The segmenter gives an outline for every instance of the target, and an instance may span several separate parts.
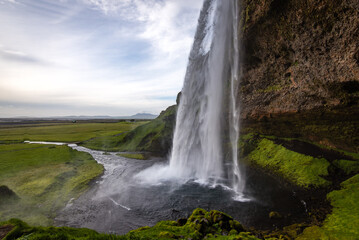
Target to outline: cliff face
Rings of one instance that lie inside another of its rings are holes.
[[[244,56],[243,77],[240,90],[241,114],[243,119],[247,119],[244,125],[253,123],[264,122],[255,127],[262,129],[264,133],[273,134],[275,129],[280,130],[279,134],[291,133],[307,139],[325,142],[330,146],[345,141],[336,146],[358,152],[357,126],[359,113],[358,109],[359,87],[359,0],[243,0],[243,38]],[[316,130],[303,128],[309,125],[320,125]],[[348,139],[338,139],[338,135],[345,133],[349,135]],[[336,124],[340,128],[331,133],[329,127]],[[284,122],[290,122],[289,126],[283,126]],[[276,122],[276,126],[267,123]]]
[[[243,102],[242,108],[244,116],[256,116],[269,113],[298,112],[319,107],[339,107],[358,104],[359,88],[359,1],[355,0],[264,0],[246,0],[244,6],[244,42],[245,56],[244,77],[242,82]]]

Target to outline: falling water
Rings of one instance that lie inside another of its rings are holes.
[[[239,80],[241,79],[242,73],[239,68],[239,60],[240,62],[239,53],[239,38],[238,40],[239,32],[239,25],[240,21],[238,16],[239,10],[238,2],[236,0],[233,6],[232,10],[233,22],[233,49],[231,69],[230,99],[229,100],[230,107],[229,126],[230,124],[229,132],[231,144],[232,156],[233,167],[232,182],[232,186],[234,190],[238,193],[238,199],[242,198],[242,194],[244,190],[245,183],[244,181],[243,172],[240,168],[238,162],[238,143],[240,124],[239,117],[240,119],[239,105],[237,105],[238,94]]]
[[[181,98],[178,110],[169,170],[179,178],[190,179],[195,179],[200,182],[212,184],[225,183],[238,193],[243,191],[243,183],[238,163],[237,145],[238,141],[239,121],[238,108],[236,104],[238,85],[240,75],[238,67],[239,63],[238,34],[238,1],[205,0],[200,16],[194,43],[191,51]],[[225,159],[224,148],[225,142],[228,137],[231,142],[231,156],[233,160],[229,162]],[[229,111],[229,118],[224,116]]]

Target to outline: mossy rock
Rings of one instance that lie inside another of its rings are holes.
[[[190,239],[194,240],[209,239],[230,239],[253,240],[260,240],[250,233],[245,231],[241,224],[228,215],[218,211],[212,211],[208,212],[202,209],[195,209],[193,213],[182,227],[177,221],[164,221],[158,222],[154,227],[142,227],[136,230],[133,230],[126,234],[121,236],[97,233],[96,231],[84,228],[79,229],[75,228],[61,227],[32,227],[17,219],[12,219],[6,222],[0,223],[0,227],[7,226],[12,226],[11,231],[5,236],[4,240],[24,239],[33,240],[45,239],[48,240],[71,239],[92,240],[122,240],[141,239],[145,240],[158,239]]]
[[[281,219],[282,217],[283,216],[279,213],[275,211],[273,211],[269,213],[269,218],[272,219]]]
[[[243,226],[239,222],[235,220],[230,216],[224,213],[219,211],[213,210],[208,212],[203,209],[199,208],[194,210],[193,214],[188,218],[186,225],[190,226],[198,231],[201,235],[205,236],[208,234],[219,234],[224,235],[222,234],[228,235],[232,230],[232,233],[237,232],[243,232],[244,230]]]
[[[0,205],[4,204],[8,202],[10,203],[16,201],[20,199],[16,194],[15,192],[14,192],[6,186],[5,185],[1,185],[3,186],[0,186]]]

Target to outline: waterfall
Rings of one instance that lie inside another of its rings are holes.
[[[191,51],[180,102],[178,107],[175,131],[169,166],[169,172],[178,178],[191,179],[204,183],[213,184],[225,184],[238,193],[242,193],[244,184],[238,161],[237,147],[239,134],[239,110],[236,102],[240,75],[239,67],[238,24],[238,2],[234,0],[229,1],[217,0],[205,0],[200,16],[193,46]],[[232,160],[228,161],[225,156],[225,150],[227,145],[226,140],[231,142],[230,153]]]
[[[243,173],[240,168],[238,162],[238,143],[240,127],[240,122],[239,118],[240,118],[239,104],[237,105],[239,81],[242,76],[242,72],[239,68],[240,59],[239,44],[239,38],[238,40],[240,23],[238,15],[239,15],[239,8],[238,3],[236,0],[232,7],[233,25],[233,48],[231,69],[230,92],[230,97],[229,101],[230,105],[230,110],[229,123],[230,125],[229,132],[231,144],[232,156],[233,167],[232,182],[232,186],[235,192],[239,193],[238,198],[242,198],[241,193],[243,193],[245,184],[244,180]]]

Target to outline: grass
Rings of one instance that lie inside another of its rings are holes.
[[[16,127],[12,126],[8,127],[0,127],[0,141],[4,142],[15,141],[23,141],[27,140],[38,141],[46,141],[69,142],[79,142],[87,140],[96,137],[107,136],[111,136],[123,133],[124,132],[129,131],[147,122],[136,122],[132,123],[128,122],[119,122],[117,123],[75,123],[67,124],[63,123],[55,125],[45,126],[42,125],[38,126],[26,126]]]
[[[328,176],[328,168],[330,164],[325,158],[316,158],[295,152],[273,142],[273,141],[264,138],[259,140],[255,148],[252,148],[248,156],[250,161],[260,166],[271,170],[279,174],[297,185],[305,188],[326,186],[330,183],[321,176]]]
[[[174,125],[176,110],[176,106],[171,106],[161,113],[160,116],[153,120],[136,128],[129,132],[116,136],[100,136],[85,142],[82,144],[83,146],[91,149],[107,151],[128,151],[133,152],[138,151],[165,152],[169,149],[172,142],[173,129]]]
[[[138,153],[119,153],[121,154],[117,154],[117,155],[122,157],[134,159],[141,160],[146,160],[146,156],[145,158],[144,154]]]
[[[310,227],[304,230],[303,234],[297,240],[322,239],[331,239],[335,240],[346,239],[350,240],[359,239],[359,217],[359,190],[359,174],[345,181],[341,184],[342,188],[339,190],[333,191],[328,194],[327,197],[330,201],[333,207],[332,213],[328,215],[322,227],[316,226]]]
[[[140,126],[131,131],[131,132],[116,136],[101,136],[82,143],[82,146],[92,149],[98,150],[111,151],[140,151],[145,149],[145,147],[140,147],[142,140],[151,134],[154,136],[161,133],[162,129],[164,128],[164,124],[161,120],[155,119],[148,123]]]
[[[31,227],[25,223],[16,219],[12,219],[6,222],[0,223],[0,226],[10,225],[14,227],[10,233],[6,236],[4,240],[24,239],[31,240],[35,240],[44,239],[48,240],[69,239],[95,240],[99,239],[103,240],[108,239],[124,239],[122,240],[137,239],[147,240],[154,239],[191,239],[195,240],[204,239],[230,239],[253,240],[259,239],[244,230],[239,222],[235,221],[232,217],[218,211],[212,211],[208,212],[202,209],[196,209],[189,218],[182,221],[164,221],[158,222],[154,227],[144,227],[131,231],[127,234],[122,236],[100,234],[92,230],[86,229],[79,229],[64,227]]]
[[[103,167],[96,162],[90,154],[74,150],[66,146],[60,146],[33,144],[8,144],[4,145],[0,145],[0,185],[4,185],[8,187],[21,199],[17,201],[11,201],[0,206],[0,220],[4,220],[15,217],[20,218],[32,224],[38,224],[47,225],[52,223],[52,219],[55,215],[56,211],[65,206],[70,199],[77,197],[88,188],[88,183],[103,172]]]

